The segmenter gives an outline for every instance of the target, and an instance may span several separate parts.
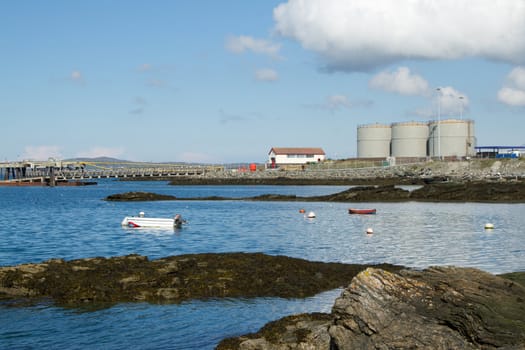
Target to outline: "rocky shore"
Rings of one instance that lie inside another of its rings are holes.
[[[525,287],[507,279],[489,274],[473,268],[435,267],[423,271],[404,270],[393,273],[378,268],[369,268],[358,274],[335,302],[330,314],[310,314],[294,315],[268,324],[256,333],[223,340],[218,346],[218,350],[235,349],[249,350],[298,349],[339,350],[350,349],[525,349]]]
[[[259,253],[225,253],[221,254],[198,254],[173,256],[151,261],[145,256],[133,255],[110,258],[93,258],[68,261],[56,259],[37,264],[26,264],[0,268],[0,302],[11,307],[28,305],[49,299],[58,306],[82,308],[86,310],[108,307],[121,302],[177,303],[185,300],[226,297],[268,297],[303,298],[330,289],[346,287],[334,303],[331,313],[319,313],[292,315],[265,325],[259,332],[225,339],[218,344],[217,349],[327,349],[524,349],[525,342],[525,272],[497,276],[472,268],[434,267],[421,271],[384,264],[374,266],[315,262],[281,256],[271,256]]]
[[[382,185],[423,184],[428,182],[445,181],[461,182],[470,181],[503,181],[507,180],[520,181],[525,180],[525,159],[473,159],[462,161],[431,161],[423,163],[389,166],[357,167],[350,161],[327,161],[321,164],[310,165],[303,170],[260,170],[253,172],[242,172],[234,170],[228,170],[211,172],[198,176],[182,176],[174,178],[165,178],[173,185],[363,185],[367,184]]]

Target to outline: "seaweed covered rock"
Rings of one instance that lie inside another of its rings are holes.
[[[486,182],[455,182],[428,184],[412,192],[410,198],[417,201],[425,200],[432,201],[463,201],[468,202],[472,201],[483,202],[525,202],[525,183],[521,182]]]
[[[175,200],[176,198],[175,196],[152,193],[146,192],[126,192],[126,193],[110,195],[105,198],[105,200],[110,201],[149,201],[170,200]]]
[[[73,306],[86,303],[97,304],[140,301],[157,302],[179,302],[185,300],[215,297],[300,297],[311,296],[323,291],[345,286],[356,274],[368,266],[337,263],[314,262],[282,256],[272,256],[259,253],[225,253],[221,254],[193,254],[168,257],[150,261],[147,257],[138,255],[109,258],[93,258],[68,261],[54,259],[38,264],[27,264],[10,267],[0,267],[0,299],[19,300],[25,298],[50,298],[58,304]],[[402,267],[392,265],[376,265],[394,271]]]

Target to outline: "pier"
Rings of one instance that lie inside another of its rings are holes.
[[[204,165],[194,165],[174,163],[143,163],[125,162],[121,163],[107,162],[96,162],[64,161],[51,159],[47,161],[26,161],[0,162],[0,185],[39,185],[54,186],[72,181],[79,181],[93,179],[116,178],[167,178],[181,176],[199,176],[211,172],[222,171],[222,166]]]

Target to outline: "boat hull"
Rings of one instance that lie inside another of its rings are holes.
[[[174,229],[172,228],[180,227],[180,225],[176,225],[174,219],[163,218],[137,217],[131,216],[133,217],[125,217],[121,223],[122,227],[135,228],[169,228]]]
[[[376,214],[376,209],[362,209],[350,208],[349,210],[349,214],[356,214],[367,215]]]

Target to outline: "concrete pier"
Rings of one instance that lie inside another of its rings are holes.
[[[133,178],[137,177],[166,178],[181,176],[199,176],[223,170],[223,167],[211,165],[193,165],[166,163],[155,164],[151,163],[136,163],[128,162],[124,163],[82,162],[48,160],[50,161],[30,161],[8,162],[0,162],[0,184],[23,182],[38,182],[50,186],[54,186],[60,181],[111,178]]]

